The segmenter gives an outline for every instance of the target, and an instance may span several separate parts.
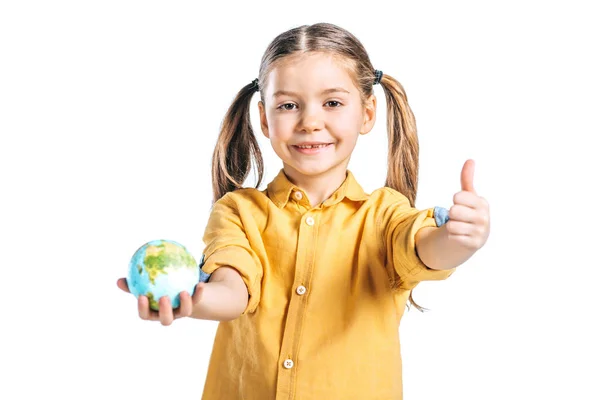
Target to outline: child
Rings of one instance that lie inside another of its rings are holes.
[[[160,320],[164,326],[183,316],[220,320],[205,385],[203,400],[298,399],[402,399],[402,368],[398,333],[400,320],[411,296],[412,289],[422,280],[444,280],[486,242],[489,231],[489,212],[487,202],[472,190],[473,162],[469,159],[462,170],[462,187],[447,215],[438,207],[421,211],[413,208],[417,191],[418,149],[415,120],[400,82],[374,69],[363,46],[351,33],[329,23],[295,28],[276,37],[263,55],[258,79],[241,89],[226,115],[213,157],[213,189],[215,202],[203,238],[206,245],[201,267],[208,283],[199,283],[192,297],[183,291],[179,310],[172,310],[167,297],[160,299],[159,312],[150,311],[146,297],[139,296],[138,306],[141,319]],[[372,85],[381,84],[386,95],[389,144],[389,166],[385,186],[367,195],[347,167],[358,136],[369,133],[375,122],[376,101]],[[263,172],[262,157],[250,123],[249,104],[255,92],[260,92],[260,126],[284,166],[265,190],[258,191]],[[258,188],[242,188],[254,158],[258,171]],[[127,291],[123,278],[117,284]]]

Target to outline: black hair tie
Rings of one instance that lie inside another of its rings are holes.
[[[375,70],[375,73],[376,77],[373,84],[376,85],[380,83],[381,81],[382,75],[383,77],[383,72],[380,70]]]
[[[254,91],[259,91],[259,89],[258,82],[259,82],[258,78],[252,81],[252,89],[254,89]]]

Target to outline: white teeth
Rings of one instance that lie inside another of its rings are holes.
[[[326,146],[329,144],[321,144],[319,145],[313,145],[297,146],[297,147],[305,149],[317,148],[321,148]]]

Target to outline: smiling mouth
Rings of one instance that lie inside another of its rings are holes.
[[[304,145],[292,145],[292,146],[298,153],[306,155],[316,155],[321,153],[327,151],[327,149],[333,145],[333,143],[330,143],[326,144]]]
[[[293,147],[296,147],[302,149],[306,149],[321,148],[329,146],[332,143],[326,143],[328,144],[310,145],[297,145]]]

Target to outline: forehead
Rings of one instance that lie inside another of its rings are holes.
[[[274,66],[269,73],[266,80],[267,85],[266,92],[267,97],[272,93],[278,90],[301,91],[320,91],[332,87],[342,87],[351,92],[358,92],[351,68],[338,57],[324,53],[304,53],[304,54],[288,56],[276,62]]]

